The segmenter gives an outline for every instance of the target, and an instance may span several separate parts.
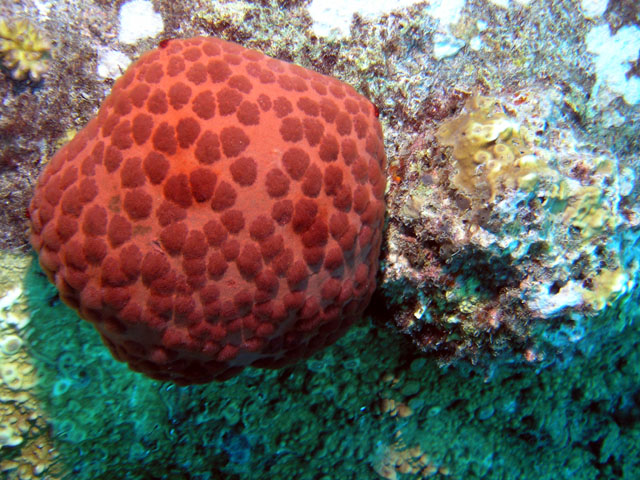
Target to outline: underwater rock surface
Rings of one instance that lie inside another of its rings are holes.
[[[0,3],[0,19],[29,21],[52,49],[43,78],[17,80],[6,65],[0,72],[0,248],[0,363],[4,367],[0,392],[0,477],[10,479],[63,478],[404,479],[446,478],[539,479],[640,479],[638,448],[640,441],[640,365],[636,241],[638,234],[638,11],[637,2],[590,0],[473,0],[404,2],[394,10],[376,1],[342,5],[316,1],[58,1],[24,1]],[[137,375],[112,358],[93,329],[62,303],[29,252],[27,208],[36,178],[53,154],[89,122],[126,66],[165,39],[205,35],[228,40],[349,83],[378,107],[388,159],[388,219],[377,292],[363,320],[332,346],[304,361],[274,372],[248,369],[225,383],[180,388]],[[478,137],[462,140],[479,126]]]
[[[640,241],[638,233],[638,210],[634,195],[635,171],[630,167],[621,167],[619,158],[604,149],[595,150],[575,137],[561,111],[562,96],[556,91],[531,89],[496,98],[476,95],[467,99],[460,112],[440,122],[436,130],[417,140],[389,192],[392,215],[387,233],[387,252],[382,289],[389,300],[393,322],[425,352],[432,352],[445,362],[464,356],[476,360],[483,354],[515,349],[531,362],[553,362],[560,352],[571,356],[576,343],[601,341],[603,328],[622,329],[624,325],[602,325],[598,317],[608,317],[607,309],[617,302],[628,303],[637,284]]]

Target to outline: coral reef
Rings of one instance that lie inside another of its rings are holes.
[[[441,368],[391,322],[381,289],[374,295],[369,317],[328,348],[300,363],[275,371],[248,369],[224,383],[181,388],[136,375],[110,356],[93,328],[60,302],[55,289],[36,266],[2,291],[0,305],[28,299],[29,315],[8,313],[12,323],[0,338],[2,352],[25,351],[39,383],[24,392],[32,396],[50,443],[25,434],[19,445],[0,448],[1,478],[34,477],[35,453],[55,452],[41,478],[107,479],[192,478],[336,480],[373,479],[393,474],[401,480],[427,478],[576,480],[640,478],[639,325],[634,269],[637,258],[639,108],[607,81],[598,43],[588,43],[590,30],[614,40],[621,27],[638,25],[638,3],[632,0],[606,2],[501,0],[430,1],[370,15],[368,2],[349,2],[335,10],[344,37],[326,37],[316,25],[320,1],[282,0],[239,1],[141,0],[165,28],[125,44],[120,18],[123,2],[65,0],[0,2],[0,18],[26,18],[56,42],[56,55],[43,82],[15,82],[9,74],[0,76],[0,137],[0,248],[27,248],[29,220],[24,215],[37,175],[65,137],[87,125],[129,62],[165,39],[213,35],[345,81],[378,106],[390,167],[390,238],[404,242],[405,252],[383,250],[385,263],[402,268],[401,282],[385,284],[386,304],[398,313],[405,298],[421,321],[444,306],[453,308],[445,344],[469,342],[451,355],[435,349],[447,366]],[[474,191],[454,182],[462,162],[454,157],[458,129],[438,141],[439,128],[457,118],[488,120],[473,100],[493,97],[493,113],[519,126],[478,147],[497,159],[493,148],[513,134],[535,154],[535,174],[528,183],[517,170],[497,162],[494,176],[487,176],[486,163],[468,170]],[[556,275],[577,250],[581,253],[565,283],[544,281],[542,290],[524,284],[534,301],[523,307],[512,297],[515,312],[537,308],[529,323],[491,309],[477,319],[496,328],[481,330],[470,319],[490,296],[518,290],[520,280],[509,282],[511,254],[528,241],[520,235],[529,225],[535,238],[539,225],[572,237],[567,257],[556,256],[560,246],[534,242],[519,262],[560,260]],[[473,252],[455,250],[447,240],[462,224],[474,235],[484,230],[490,242],[505,226],[517,241],[478,263],[484,242]],[[628,62],[616,62],[615,74],[633,88],[640,71],[633,51]],[[476,364],[447,363],[455,354],[487,360]],[[433,226],[441,209],[443,220],[424,236],[421,222]],[[503,213],[516,211],[525,214],[505,223]],[[421,202],[431,194],[437,198],[431,211]],[[425,276],[435,292],[414,289],[426,285]],[[476,269],[457,275],[465,264]],[[587,4],[600,4],[585,16]],[[506,354],[487,359],[486,352]]]
[[[624,260],[625,251],[637,244],[637,215],[621,205],[631,193],[633,171],[620,168],[617,157],[601,149],[597,151],[578,141],[557,108],[563,98],[556,90],[530,90],[500,97],[471,96],[462,110],[439,126],[432,142],[428,133],[416,143],[403,178],[392,186],[389,197],[393,206],[387,237],[388,256],[384,263],[383,290],[389,300],[394,321],[423,351],[436,353],[444,361],[466,356],[474,359],[478,353],[514,348],[530,359],[542,360],[548,348],[552,362],[557,352],[580,340],[593,316],[636,286],[637,262]]]
[[[3,66],[10,70],[13,78],[17,80],[22,80],[29,78],[34,81],[39,81],[48,68],[51,57],[51,44],[29,21],[25,20],[8,21],[0,18],[0,54]]]
[[[341,82],[221,40],[198,38],[168,41],[136,62],[115,85],[96,118],[50,161],[40,177],[30,209],[33,228],[32,243],[49,278],[58,286],[62,300],[94,324],[115,356],[135,369],[157,378],[187,384],[229,378],[248,365],[276,368],[307,356],[333,342],[360,317],[374,291],[384,214],[385,164],[381,130],[371,103]]]
[[[442,124],[436,133],[436,137],[441,144],[454,147],[452,152],[457,172],[452,181],[455,188],[465,194],[481,198],[489,202],[494,202],[497,192],[516,188],[531,192],[537,185],[538,175],[547,168],[543,159],[531,153],[530,145],[532,141],[531,135],[524,126],[520,125],[506,114],[502,105],[494,99],[476,95],[467,101],[466,112]]]
[[[56,478],[60,471],[55,465],[57,452],[52,443],[47,417],[35,393],[35,387],[38,381],[34,360],[28,351],[26,340],[29,317],[22,282],[30,264],[29,259],[5,253],[0,254],[0,474],[5,478],[20,480],[29,480],[39,478]]]
[[[443,478],[448,476],[449,471],[446,467],[442,466],[438,468],[434,463],[430,461],[428,454],[424,452],[419,444],[409,448],[403,440],[402,435],[402,431],[398,430],[395,435],[395,439],[393,443],[387,446],[383,447],[379,454],[379,458],[375,459],[373,466],[375,472],[382,478],[388,480],[396,480],[404,474],[415,480],[424,480],[433,476],[439,473]]]

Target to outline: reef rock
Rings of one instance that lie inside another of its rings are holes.
[[[634,172],[629,168],[620,168],[617,157],[602,149],[597,149],[576,138],[559,112],[560,94],[551,89],[495,97],[469,96],[462,108],[421,137],[399,169],[392,169],[394,180],[389,194],[391,217],[386,239],[383,288],[394,325],[411,337],[422,350],[437,354],[445,363],[459,357],[477,359],[481,353],[511,350],[522,353],[528,361],[541,360],[551,351],[555,353],[581,341],[586,334],[597,335],[609,304],[624,300],[637,283],[638,212],[633,200]],[[621,326],[607,325],[614,332]]]

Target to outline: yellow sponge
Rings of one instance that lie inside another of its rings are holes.
[[[462,114],[444,123],[438,130],[436,136],[443,145],[454,147],[452,153],[458,171],[453,180],[454,186],[470,195],[479,196],[490,201],[494,200],[497,192],[503,187],[524,189],[531,192],[536,186],[539,174],[547,169],[546,161],[532,154],[529,147],[531,142],[528,132],[516,119],[507,114],[502,104],[495,98],[480,96],[474,96],[468,101]]]

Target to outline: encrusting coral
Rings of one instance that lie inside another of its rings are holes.
[[[532,142],[531,134],[527,128],[508,116],[504,109],[504,105],[492,98],[476,95],[467,102],[465,113],[444,123],[437,131],[437,138],[444,145],[453,146],[453,155],[458,171],[453,181],[457,188],[468,194],[475,196],[487,195],[489,201],[494,201],[497,193],[506,188],[521,188],[530,192],[536,186],[539,173],[547,169],[545,162],[531,153],[530,146]]]
[[[164,40],[158,49],[142,56],[117,82],[94,120],[51,160],[40,177],[29,212],[33,227],[32,244],[39,253],[40,263],[65,302],[94,324],[116,358],[153,377],[180,383],[198,383],[231,377],[249,365],[273,368],[288,364],[334,342],[360,317],[374,291],[384,214],[385,162],[381,130],[374,106],[352,88],[334,79],[218,39]]]
[[[11,71],[13,78],[17,80],[23,80],[27,78],[36,81],[40,80],[43,73],[47,71],[51,55],[51,44],[28,20],[5,21],[3,18],[0,22],[0,57],[2,57],[2,64]]]
[[[400,478],[406,478],[416,480],[425,480],[439,474],[439,477],[447,477],[450,473],[448,468],[443,465],[439,467],[435,465],[419,444],[409,447],[406,444],[403,438],[402,430],[397,430],[394,441],[389,445],[381,447],[373,464],[374,471],[382,478],[388,480],[396,480]]]
[[[31,259],[4,253],[0,256],[0,475],[4,478],[20,480],[29,480],[42,477],[57,478],[58,470],[52,464],[58,453],[53,447],[50,427],[47,416],[35,392],[35,387],[39,381],[34,360],[29,353],[25,342],[29,317],[26,305],[26,296],[21,287],[17,287],[30,264]]]

